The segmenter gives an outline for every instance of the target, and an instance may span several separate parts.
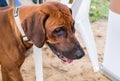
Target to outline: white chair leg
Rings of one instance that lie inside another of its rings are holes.
[[[64,4],[68,4],[69,0],[60,0],[60,2]]]
[[[73,14],[73,18],[74,18],[76,22],[75,26],[77,30],[81,33],[83,40],[84,41],[89,55],[93,66],[94,71],[97,72],[99,70],[98,57],[96,48],[93,34],[91,28],[89,18],[88,16],[90,15],[88,15],[89,13],[90,4],[91,0],[77,0],[75,1],[74,2],[71,8],[72,8]]]
[[[102,70],[103,70],[107,72],[109,76],[110,74],[111,76],[110,78],[114,81],[120,81],[120,62],[119,64],[120,60],[120,14],[118,14],[114,12],[112,12],[111,9],[109,13],[108,26],[107,35],[105,49],[104,57],[102,67],[103,65]],[[116,80],[111,77],[117,78],[117,80]],[[104,69],[105,68],[107,69]]]
[[[87,19],[80,21],[81,22],[74,24],[77,26],[75,26],[79,32],[80,32],[84,42],[85,42],[86,47],[90,57],[91,63],[92,61],[93,68],[95,72],[99,71],[98,57],[96,48],[94,39],[92,31],[90,25],[89,19],[85,18]]]
[[[35,70],[36,77],[36,81],[43,81],[43,73],[42,60],[42,55],[41,48],[39,48],[34,45],[33,46],[33,50],[34,56]]]

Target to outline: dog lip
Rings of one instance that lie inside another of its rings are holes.
[[[72,60],[68,58],[67,58],[61,54],[60,53],[58,57],[65,62],[70,63],[73,61],[74,60]]]
[[[61,52],[57,49],[56,49],[55,45],[48,43],[48,45],[51,49],[58,57],[59,58],[65,62],[70,63],[73,61],[73,60],[65,57],[62,53],[63,52]]]
[[[55,45],[48,43],[48,45],[53,52],[58,56],[60,55],[60,53],[55,47]]]
[[[69,59],[65,57],[63,57],[62,60],[68,63],[72,63],[73,60]]]

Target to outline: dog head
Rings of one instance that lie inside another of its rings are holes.
[[[36,12],[24,21],[23,26],[27,26],[26,27],[25,31],[27,32],[26,34],[30,40],[32,40],[34,44],[38,47],[42,47],[44,44],[45,43],[49,46],[54,53],[62,60],[66,62],[71,62],[73,61],[71,60],[78,59],[84,56],[84,52],[78,41],[75,36],[75,30],[74,23],[75,23],[72,17],[71,10],[71,9],[64,5],[60,3],[54,2],[49,2],[45,3],[40,6],[39,7]],[[28,22],[28,20],[30,24],[31,22],[30,28],[27,24]]]

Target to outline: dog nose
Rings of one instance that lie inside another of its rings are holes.
[[[85,54],[84,51],[77,51],[76,54],[76,58],[78,59],[82,58]]]

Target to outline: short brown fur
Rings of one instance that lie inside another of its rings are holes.
[[[74,35],[74,31],[71,31],[75,29],[73,27],[74,21],[72,18],[70,11],[70,9],[64,5],[61,4],[56,2],[49,2],[40,5],[30,6],[24,6],[19,9],[19,13],[21,22],[21,24],[27,37],[38,47],[42,47],[44,44],[44,43],[48,44],[52,44],[56,45],[57,49],[62,51],[65,53],[73,52],[68,50],[74,50],[73,47],[77,48],[80,47],[78,42],[75,41],[77,41]],[[24,42],[20,33],[20,32],[17,27],[13,16],[13,7],[7,6],[9,7],[6,7],[0,8],[0,62],[2,69],[2,81],[24,81],[20,72],[20,68],[23,63],[25,59],[25,54],[27,50],[33,45],[27,42]],[[65,35],[59,38],[59,37],[53,34],[53,30],[54,30],[59,27],[61,27],[62,25],[65,31],[66,29],[66,31]],[[70,54],[69,55],[65,54],[65,56],[70,56],[67,58],[75,59],[74,55],[72,58]],[[75,46],[79,45],[78,46],[78,47]],[[80,49],[81,51],[81,48]],[[76,51],[76,49],[75,50]]]

